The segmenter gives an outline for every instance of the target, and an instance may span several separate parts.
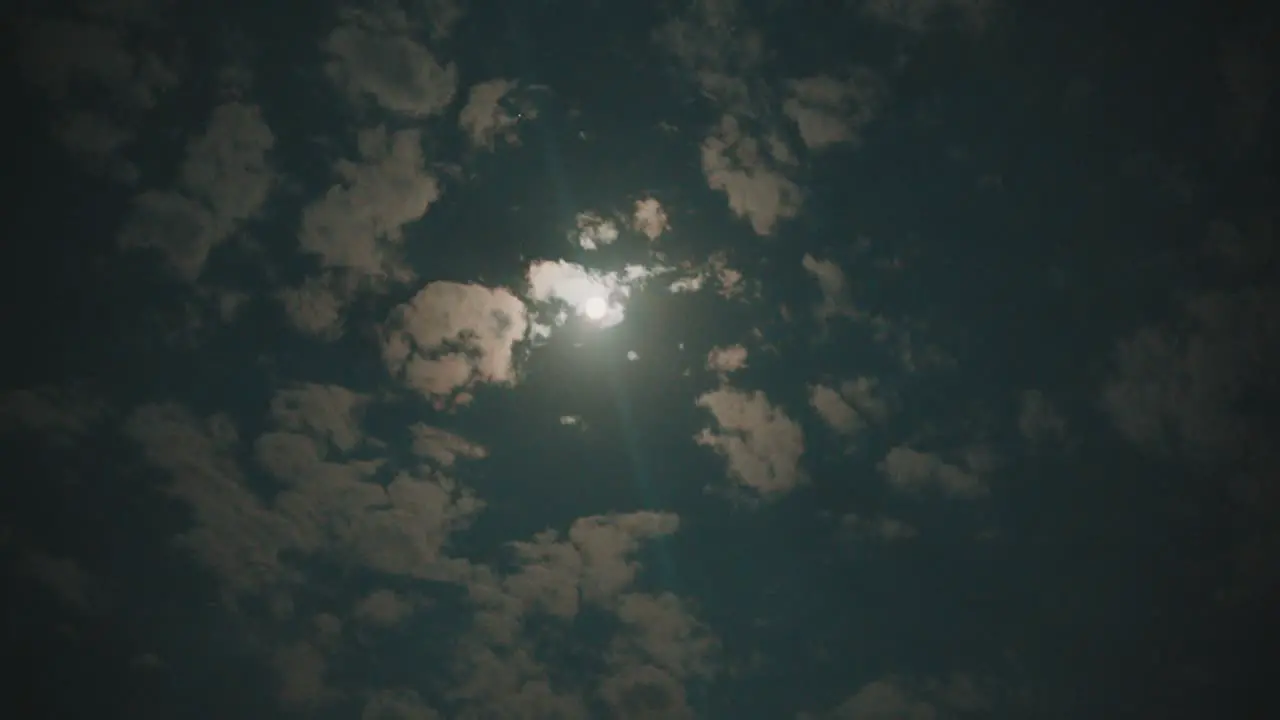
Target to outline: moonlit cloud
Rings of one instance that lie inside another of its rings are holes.
[[[538,303],[561,302],[568,306],[574,314],[585,317],[588,303],[594,300],[604,299],[608,304],[605,314],[592,322],[603,328],[615,326],[625,320],[625,302],[634,289],[643,285],[644,280],[663,269],[656,270],[637,265],[628,266],[621,272],[606,272],[590,270],[584,266],[564,261],[540,261],[529,266],[527,277],[530,299]],[[554,325],[563,324],[565,317],[554,317]]]
[[[799,425],[782,410],[771,404],[761,391],[748,392],[730,388],[721,388],[700,396],[695,404],[710,411],[716,423],[716,428],[704,428],[695,438],[698,444],[712,447],[727,459],[729,476],[755,496],[764,499],[774,499],[789,492],[805,481],[805,475],[799,464],[804,451],[803,433]]]

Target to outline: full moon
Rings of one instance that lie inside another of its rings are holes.
[[[603,319],[608,310],[608,305],[606,300],[601,297],[593,297],[587,300],[583,308],[583,312],[588,319],[595,320]]]

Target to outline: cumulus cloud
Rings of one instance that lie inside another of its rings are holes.
[[[575,521],[569,529],[567,540],[560,540],[557,533],[550,531],[535,536],[531,541],[512,543],[512,548],[520,564],[520,570],[506,578],[503,586],[511,596],[518,599],[528,608],[537,608],[556,616],[570,618],[577,614],[580,601],[610,606],[622,591],[632,584],[640,567],[630,556],[638,550],[642,541],[675,533],[679,525],[678,517],[671,513],[637,512],[628,514],[584,517]]]
[[[708,353],[707,368],[725,374],[733,372],[746,367],[748,352],[743,345],[733,345],[725,347],[715,347]]]
[[[577,231],[575,237],[576,241],[585,250],[596,250],[602,245],[609,245],[616,241],[620,235],[617,226],[612,220],[606,219],[594,213],[579,213],[576,219]]]
[[[799,465],[804,449],[803,434],[799,425],[782,410],[772,405],[761,391],[750,392],[724,387],[705,394],[697,399],[696,405],[710,411],[718,426],[715,430],[706,427],[694,437],[699,444],[711,447],[727,458],[730,477],[757,497],[771,499],[787,493],[806,479]]]
[[[863,517],[853,513],[848,513],[841,518],[841,526],[843,530],[869,536],[885,542],[911,539],[918,535],[917,529],[904,521],[894,518],[881,516],[877,517]]]
[[[25,78],[49,99],[56,113],[51,128],[56,139],[89,170],[129,184],[137,182],[139,170],[123,153],[136,138],[142,120],[180,81],[180,67],[174,56],[142,47],[137,36],[154,27],[156,15],[149,12],[133,12],[123,3],[88,3],[77,19],[19,18],[16,27],[19,41],[16,53]]]
[[[684,683],[691,677],[707,677],[713,670],[719,642],[675,595],[636,592],[634,587],[640,568],[634,557],[643,541],[676,532],[679,519],[671,513],[641,512],[584,517],[573,522],[566,536],[550,530],[511,545],[515,568],[504,576],[485,566],[474,566],[467,587],[476,611],[471,630],[461,643],[457,669],[461,680],[454,695],[471,703],[467,709],[507,717],[543,716],[585,719],[589,688],[573,683],[554,683],[530,630],[546,623],[528,621],[538,616],[559,623],[571,623],[585,604],[616,619],[618,625],[607,641],[604,666],[593,693],[620,717],[682,717],[686,709]]]
[[[361,712],[360,720],[439,720],[442,716],[425,702],[416,690],[408,689],[389,689],[377,692],[368,698]]]
[[[806,253],[802,259],[802,267],[817,279],[822,296],[822,302],[814,311],[821,320],[837,316],[852,317],[857,316],[843,271],[837,264],[828,260],[819,260]]]
[[[859,144],[859,131],[874,119],[879,109],[882,84],[872,70],[858,69],[845,78],[836,78],[825,75],[790,81],[788,85],[789,96],[783,105],[783,112],[796,124],[802,140],[809,149],[816,151],[840,143]]]
[[[325,680],[328,669],[328,659],[322,651],[309,642],[299,641],[280,646],[272,656],[271,663],[279,678],[278,694],[279,700],[285,707],[296,710],[313,709],[336,697],[334,692],[326,686]]]
[[[138,443],[148,463],[168,477],[167,491],[192,509],[195,523],[179,539],[222,580],[226,600],[233,602],[243,595],[260,595],[293,582],[298,572],[284,560],[284,552],[308,555],[322,550],[386,574],[431,578],[441,575],[441,552],[451,533],[466,526],[484,506],[475,496],[446,477],[427,471],[398,471],[386,486],[370,480],[383,463],[348,459],[328,447],[354,442],[351,432],[324,416],[299,424],[292,409],[285,409],[280,420],[253,443],[260,465],[282,485],[269,503],[252,491],[238,459],[244,449],[234,425],[222,415],[199,419],[177,405],[160,404],[138,407],[125,424],[125,434]]]
[[[934,705],[916,696],[900,681],[890,678],[873,681],[865,685],[855,694],[844,701],[836,708],[824,716],[833,720],[874,720],[880,718],[892,718],[904,720],[935,720],[938,716],[938,710]]]
[[[361,275],[407,279],[412,275],[399,258],[398,247],[403,241],[403,226],[421,218],[440,195],[439,181],[425,169],[420,130],[410,129],[389,133],[384,125],[360,131],[356,139],[360,161],[340,160],[333,169],[341,182],[332,186],[327,193],[304,209],[299,230],[299,241],[302,251],[319,257],[322,267],[350,269]]]
[[[58,557],[39,551],[25,552],[24,562],[25,570],[38,582],[52,592],[57,601],[79,613],[98,614],[105,610],[109,595],[102,582],[73,559],[65,557]]]
[[[518,86],[514,80],[494,79],[477,84],[471,88],[467,101],[459,114],[459,125],[465,131],[473,146],[492,150],[498,139],[510,145],[518,144],[519,136],[516,130],[525,113],[512,113],[503,104],[502,100]]]
[[[419,423],[410,426],[412,437],[412,449],[415,454],[432,460],[442,467],[452,467],[458,458],[480,459],[487,456],[487,450],[482,446],[449,431]]]
[[[782,141],[776,137],[767,137],[764,142],[745,133],[736,117],[724,114],[719,124],[703,142],[701,148],[702,169],[710,187],[726,194],[731,211],[738,217],[747,218],[757,235],[771,235],[780,220],[794,217],[799,213],[803,197],[800,187],[776,169],[779,165],[784,166],[794,164],[795,159]]]
[[[476,382],[512,384],[517,380],[513,361],[513,344],[525,337],[528,326],[525,308],[521,301],[505,289],[449,282],[435,282],[427,285],[408,302],[395,308],[384,328],[382,354],[389,371],[430,399],[443,401]]]
[[[658,272],[664,272],[664,268],[653,269],[638,265],[629,265],[621,272],[607,272],[591,270],[581,265],[564,261],[540,261],[530,265],[527,274],[528,292],[531,300],[542,303],[557,301],[567,304],[576,315],[584,315],[588,301],[599,298],[607,301],[606,315],[594,322],[601,327],[611,327],[625,320],[625,299],[631,295],[633,288],[641,286],[647,278]],[[559,316],[553,321],[560,325],[566,318]]]
[[[867,426],[869,421],[881,421],[887,416],[887,406],[884,400],[877,395],[878,382],[874,378],[861,377],[841,383],[838,389],[822,384],[810,385],[810,404],[829,427],[838,433],[847,436],[855,435]]]
[[[9,430],[14,427],[22,427],[35,431],[56,444],[69,445],[100,427],[111,415],[111,407],[87,386],[75,382],[62,385],[49,385],[12,391],[0,397],[0,430]]]
[[[979,448],[965,453],[963,466],[949,464],[934,454],[918,451],[907,445],[900,445],[891,449],[877,467],[895,489],[912,493],[936,490],[950,496],[968,498],[986,495],[989,490],[981,474],[992,469],[992,458]]]
[[[291,325],[300,331],[321,339],[332,340],[340,336],[344,330],[346,305],[355,290],[355,276],[350,274],[324,273],[307,278],[299,287],[282,288],[276,294]]]
[[[355,100],[370,98],[387,110],[413,118],[424,118],[441,113],[453,101],[457,84],[457,68],[452,62],[442,66],[427,48],[414,39],[416,29],[401,9],[382,3],[377,10],[349,10],[345,12],[344,23],[333,30],[324,43],[324,49],[332,56],[325,68],[333,82]]]
[[[360,426],[362,412],[369,402],[370,398],[343,387],[334,385],[304,384],[298,386],[277,391],[271,402],[271,416],[278,426],[289,431],[306,432],[332,444],[339,452],[348,452],[363,440],[364,434]]]
[[[379,589],[368,594],[359,601],[353,610],[353,615],[358,622],[375,627],[391,627],[397,625],[409,617],[416,607],[413,603],[394,591],[386,589]]]
[[[244,221],[256,215],[266,201],[276,179],[268,164],[268,154],[276,140],[256,106],[231,101],[216,108],[203,134],[190,141],[175,190],[147,190],[134,197],[132,211],[119,236],[119,244],[125,248],[146,248],[159,250],[174,273],[193,283],[200,275],[210,252],[234,233]]]
[[[864,14],[880,22],[914,32],[922,32],[928,29],[937,19],[945,13],[955,14],[972,29],[980,31],[985,28],[997,0],[863,0],[862,5]]]
[[[1025,439],[1033,445],[1041,445],[1047,443],[1062,443],[1066,437],[1066,421],[1051,401],[1039,390],[1027,390],[1021,394],[1017,423],[1019,431]]]
[[[1101,401],[1116,428],[1131,442],[1152,452],[1210,461],[1237,456],[1250,434],[1246,428],[1249,419],[1236,410],[1251,388],[1266,387],[1269,369],[1280,357],[1276,338],[1280,336],[1280,290],[1267,287],[1248,287],[1227,292],[1207,292],[1192,298],[1184,310],[1184,333],[1165,325],[1144,327],[1118,343],[1111,376],[1103,389]]]
[[[656,241],[670,226],[667,214],[659,201],[653,198],[647,198],[636,201],[632,217],[632,227],[643,234],[651,241]]]
[[[712,290],[718,295],[727,299],[745,299],[747,295],[747,285],[742,272],[730,266],[727,256],[724,252],[720,251],[711,255],[702,267],[681,266],[682,273],[693,269],[693,272],[672,282],[667,288],[673,293],[697,292],[706,289]]]

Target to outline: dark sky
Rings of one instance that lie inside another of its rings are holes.
[[[1278,430],[1280,342],[1275,13],[1246,3],[1032,3],[1025,0],[848,0],[824,3],[393,0],[216,4],[196,9],[165,0],[18,3],[7,26],[10,143],[4,237],[6,368],[0,393],[0,544],[6,699],[22,717],[574,720],[583,718],[884,720],[1272,717],[1280,714],[1263,669],[1275,660],[1280,577]]]

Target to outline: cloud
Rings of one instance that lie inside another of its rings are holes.
[[[891,449],[877,467],[894,488],[905,492],[916,493],[935,489],[953,497],[970,498],[987,495],[988,489],[980,474],[990,468],[990,461],[985,454],[976,450],[965,454],[965,467],[945,463],[936,455],[915,450],[907,445],[900,445]]]
[[[327,340],[339,338],[344,330],[346,305],[355,290],[354,276],[349,274],[326,273],[307,278],[300,287],[282,288],[275,295],[283,306],[287,317],[293,327],[302,332]]]
[[[872,71],[860,68],[845,78],[834,78],[826,75],[788,81],[789,98],[783,103],[783,113],[796,123],[802,140],[810,150],[822,150],[832,145],[844,143],[856,145],[860,143],[859,131],[874,119],[881,103],[882,83]]]
[[[728,258],[722,250],[711,255],[705,265],[689,276],[681,278],[671,283],[668,288],[671,293],[697,292],[705,288],[709,280],[713,282],[712,287],[718,295],[727,299],[747,299],[747,286],[742,272],[728,265]],[[759,288],[757,284],[755,293],[758,297]],[[688,270],[686,265],[681,269]]]
[[[492,150],[496,140],[500,139],[511,146],[519,143],[519,136],[516,130],[524,114],[511,114],[502,103],[503,98],[519,85],[514,81],[505,79],[493,79],[475,85],[471,88],[468,99],[459,116],[459,125],[467,134],[473,146]]]
[[[864,0],[862,5],[864,14],[880,22],[914,32],[923,32],[929,29],[933,22],[946,12],[955,13],[970,28],[978,32],[984,29],[995,6],[997,0]]]
[[[888,517],[880,517],[866,518],[850,512],[841,518],[841,527],[845,530],[867,535],[886,542],[911,539],[918,535],[917,529],[904,521]]]
[[[1235,410],[1252,388],[1264,386],[1270,368],[1280,359],[1274,338],[1280,335],[1276,318],[1280,316],[1280,291],[1267,287],[1247,287],[1227,292],[1207,292],[1194,297],[1185,307],[1182,334],[1167,326],[1149,326],[1120,341],[1115,352],[1113,370],[1101,393],[1101,403],[1118,431],[1131,442],[1156,454],[1176,454],[1188,459],[1215,460],[1238,456],[1247,437],[1247,418]]]
[[[699,444],[711,447],[727,458],[730,477],[760,498],[771,499],[787,493],[806,480],[798,464],[804,451],[803,433],[799,425],[781,410],[771,405],[762,392],[747,392],[725,387],[705,394],[697,399],[696,406],[709,409],[718,425],[718,430],[706,428],[694,437]]]
[[[55,117],[51,125],[54,137],[90,171],[130,184],[137,182],[139,171],[122,153],[135,140],[143,118],[180,82],[180,68],[174,58],[139,47],[137,36],[152,28],[157,17],[148,6],[144,12],[130,13],[122,3],[87,3],[79,19],[20,18],[16,24],[19,37],[18,60],[27,81],[44,93],[54,107]]]
[[[636,200],[632,218],[632,227],[646,236],[651,242],[657,240],[670,226],[667,214],[657,199],[651,198]]]
[[[822,302],[814,311],[821,321],[836,316],[855,317],[859,316],[853,305],[843,272],[839,266],[829,260],[819,260],[806,253],[802,259],[802,267],[815,277],[818,282],[823,298]]]
[[[731,211],[739,218],[747,218],[757,235],[771,235],[780,220],[794,217],[799,213],[803,198],[800,187],[776,170],[774,166],[794,164],[795,159],[780,138],[769,136],[764,143],[744,133],[735,116],[725,114],[721,122],[703,142],[701,148],[702,169],[710,187],[726,193]]]
[[[429,398],[440,401],[477,382],[515,384],[516,376],[513,360],[513,344],[524,338],[529,325],[522,301],[504,289],[448,282],[435,282],[427,285],[408,302],[397,307],[384,326],[382,355],[389,371]]]
[[[621,272],[606,272],[590,270],[581,265],[564,261],[541,261],[531,264],[527,272],[528,292],[531,300],[543,303],[555,300],[569,305],[576,315],[584,316],[586,303],[593,298],[605,298],[608,302],[608,308],[604,317],[593,323],[603,328],[615,326],[625,319],[625,307],[622,300],[630,296],[633,288],[641,286],[647,278],[659,272],[664,272],[666,268],[648,268],[638,265],[629,265]],[[561,316],[555,319],[555,324],[562,324],[565,318]]]
[[[1017,422],[1019,431],[1025,439],[1034,446],[1042,445],[1046,443],[1062,443],[1066,437],[1066,421],[1047,397],[1039,390],[1027,390],[1022,393],[1020,400],[1020,408]]]
[[[299,641],[279,647],[272,657],[271,663],[279,678],[278,696],[281,704],[288,708],[295,709],[315,708],[328,702],[335,697],[335,693],[325,686],[325,678],[328,671],[328,660],[320,650],[310,643]]]
[[[24,562],[25,568],[32,577],[51,591],[60,603],[78,612],[93,615],[99,614],[107,609],[108,593],[99,579],[84,569],[81,565],[71,558],[55,557],[39,551],[25,553]]]
[[[725,374],[739,370],[747,366],[748,351],[743,345],[733,345],[725,347],[715,347],[708,353],[707,368]]]
[[[378,589],[367,595],[358,602],[353,610],[353,614],[357,622],[371,626],[385,628],[397,625],[409,617],[415,611],[415,604],[407,600],[394,591],[386,589]]]
[[[392,689],[379,691],[367,699],[360,716],[360,720],[439,720],[442,716],[425,703],[417,691],[410,689]]]
[[[452,467],[458,458],[480,459],[487,456],[487,450],[483,447],[449,431],[419,423],[416,423],[409,428],[413,436],[412,449],[416,455],[432,459],[442,467]]]
[[[861,377],[854,380],[846,381],[841,384],[838,390],[826,385],[810,385],[810,404],[829,427],[838,433],[847,436],[855,435],[867,426],[868,421],[883,421],[887,414],[887,405],[877,394],[878,383],[874,378]]]
[[[642,664],[625,667],[606,678],[599,689],[599,694],[612,712],[611,716],[620,720],[693,720],[697,715],[689,705],[683,683],[661,668]]]
[[[319,257],[322,267],[348,269],[362,276],[407,280],[413,275],[398,255],[399,247],[404,239],[403,227],[421,218],[441,194],[437,178],[425,171],[421,132],[415,128],[388,133],[384,125],[358,132],[357,141],[360,161],[339,160],[334,169],[342,182],[331,187],[325,195],[304,208],[299,233],[301,250]]]
[[[883,679],[871,682],[865,685],[854,695],[847,699],[828,715],[832,720],[877,720],[881,718],[893,718],[903,720],[935,720],[938,716],[938,711],[932,704],[913,696],[899,681],[892,679]]]
[[[100,427],[112,414],[112,409],[105,401],[83,384],[70,383],[15,390],[0,397],[0,430],[8,430],[16,425],[35,431],[53,443],[64,446],[72,444]]]
[[[413,39],[416,29],[400,9],[383,4],[378,11],[351,10],[345,11],[345,22],[333,30],[324,43],[324,49],[332,56],[325,69],[334,84],[356,100],[368,97],[387,110],[412,118],[421,119],[441,113],[451,104],[457,88],[457,70],[455,64],[440,65],[428,49]]]
[[[363,564],[372,571],[412,577],[436,578],[442,575],[441,552],[451,532],[466,527],[484,504],[449,478],[424,470],[397,472],[386,486],[368,480],[384,463],[331,458],[324,441],[331,437],[352,439],[322,415],[292,433],[282,428],[295,422],[289,414],[255,441],[255,452],[262,467],[282,485],[269,504],[251,491],[237,457],[243,453],[238,433],[226,417],[214,416],[201,420],[175,404],[160,404],[138,407],[125,424],[125,434],[139,444],[148,463],[168,476],[167,491],[192,509],[194,524],[178,540],[222,580],[225,600],[233,604],[241,595],[260,595],[294,582],[299,575],[283,560],[285,551],[305,555],[323,551]]]
[[[676,532],[679,520],[674,514],[643,511],[578,518],[564,537],[550,530],[511,545],[515,567],[504,576],[485,566],[473,566],[467,591],[476,610],[471,629],[459,645],[456,698],[466,700],[468,712],[505,717],[543,717],[586,718],[589,674],[555,681],[540,656],[538,628],[554,627],[553,637],[570,628],[585,604],[616,619],[616,630],[602,638],[607,644],[593,694],[612,709],[612,716],[646,718],[687,716],[684,683],[689,678],[712,675],[720,643],[677,597],[668,593],[655,595],[633,591],[640,568],[633,557],[643,541]]]
[[[160,251],[173,271],[187,281],[193,282],[200,276],[209,253],[238,229],[243,222],[255,216],[268,198],[275,181],[275,175],[268,166],[268,154],[275,144],[275,137],[263,120],[258,107],[237,102],[230,102],[216,107],[203,135],[189,141],[176,190],[146,190],[134,197],[132,210],[118,238],[122,248],[148,248]]]
[[[596,250],[601,245],[609,245],[618,239],[619,235],[618,229],[615,223],[596,214],[587,212],[588,213],[579,213],[576,219],[577,233],[575,237],[579,245],[585,250]]]
[[[536,535],[532,541],[512,543],[512,547],[521,569],[504,580],[505,590],[529,609],[538,608],[558,617],[571,618],[577,614],[580,601],[610,606],[622,591],[632,584],[640,567],[629,556],[638,550],[642,541],[675,533],[679,526],[678,517],[671,513],[638,512],[627,514],[583,517],[573,522],[566,540],[560,540],[555,531]]]
[[[340,452],[349,452],[363,440],[364,434],[360,426],[362,412],[369,402],[370,398],[336,385],[307,384],[277,391],[271,402],[271,417],[281,428],[292,431],[306,432],[329,442]]]

